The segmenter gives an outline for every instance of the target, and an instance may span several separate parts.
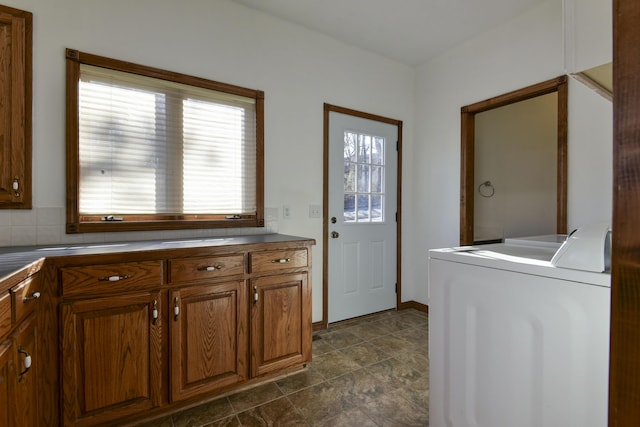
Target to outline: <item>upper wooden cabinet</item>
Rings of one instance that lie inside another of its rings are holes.
[[[32,96],[32,13],[4,6],[0,6],[0,176],[0,208],[11,209],[30,209],[32,205],[31,178]]]

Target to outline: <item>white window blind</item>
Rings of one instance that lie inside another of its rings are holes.
[[[142,76],[82,64],[80,68],[79,101],[79,214],[87,215],[239,215],[256,213],[256,115],[254,99]]]

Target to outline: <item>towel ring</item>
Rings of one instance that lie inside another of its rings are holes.
[[[495,193],[495,189],[491,182],[487,180],[478,186],[478,190],[479,194],[483,197],[488,198],[492,197]]]

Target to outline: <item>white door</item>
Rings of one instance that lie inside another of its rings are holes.
[[[328,212],[329,216],[328,261],[328,323],[334,322],[396,307],[396,228],[398,155],[397,150],[398,126],[331,111],[329,117]]]

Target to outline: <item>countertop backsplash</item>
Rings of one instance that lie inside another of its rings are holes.
[[[64,244],[98,243],[112,241],[129,241],[161,239],[230,236],[278,233],[278,208],[265,208],[265,227],[247,228],[176,230],[145,232],[90,233],[70,234],[65,233],[65,208],[59,207],[35,207],[30,210],[0,210],[0,247]]]

